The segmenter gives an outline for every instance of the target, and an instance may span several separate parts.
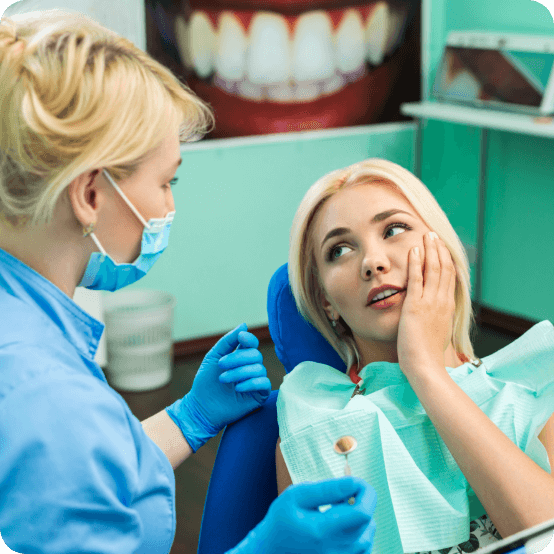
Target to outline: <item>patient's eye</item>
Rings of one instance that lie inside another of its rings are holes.
[[[346,248],[350,248],[350,250],[352,250],[351,248],[345,245],[336,245],[338,246],[331,247],[328,252],[327,257],[327,261],[332,261],[336,259],[342,255],[341,251]],[[339,253],[338,255],[336,254]]]
[[[401,228],[405,230],[412,230],[412,227],[404,223],[400,222],[396,222],[388,226],[385,232],[385,238],[391,229]],[[389,236],[396,236],[396,234],[392,235]]]

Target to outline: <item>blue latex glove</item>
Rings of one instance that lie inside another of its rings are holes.
[[[178,426],[195,453],[208,439],[218,434],[224,427],[263,405],[271,391],[271,383],[268,378],[262,355],[257,349],[259,342],[255,336],[247,331],[247,326],[243,323],[220,339],[205,357],[195,377],[191,390],[185,396],[166,408],[166,412]]]
[[[271,505],[265,518],[248,534],[244,540],[225,554],[371,554],[376,527],[372,516],[375,510],[377,501],[374,489],[363,480],[356,477],[343,477],[312,483],[305,483],[289,486]],[[323,513],[319,511],[318,506],[333,504],[331,508]],[[350,505],[347,500],[352,496],[356,498],[354,504]]]

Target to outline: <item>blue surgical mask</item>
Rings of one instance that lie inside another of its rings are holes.
[[[137,259],[131,263],[116,263],[106,252],[93,232],[89,233],[100,251],[92,253],[81,281],[78,285],[89,289],[114,291],[136,282],[144,276],[154,264],[167,246],[168,242],[170,227],[174,217],[175,211],[170,212],[163,218],[152,218],[147,223],[114,181],[107,171],[103,170],[107,178],[144,226],[141,245],[141,251]]]

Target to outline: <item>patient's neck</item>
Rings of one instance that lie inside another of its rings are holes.
[[[355,338],[360,355],[360,369],[371,363],[382,361],[393,363],[398,363],[398,359],[397,346],[396,342],[381,342],[375,341],[370,344],[363,342]],[[446,350],[444,359],[446,367],[456,368],[464,363],[456,353],[451,342]]]
[[[356,337],[355,339],[360,356],[360,369],[371,363],[382,361],[393,363],[398,363],[398,359],[396,342],[374,341],[369,343]]]

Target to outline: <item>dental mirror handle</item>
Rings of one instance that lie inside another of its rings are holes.
[[[352,452],[357,446],[357,442],[355,438],[347,435],[339,438],[334,444],[334,450],[339,454],[345,456],[344,476],[352,476],[351,469],[348,463],[347,458],[348,453]],[[353,505],[355,504],[355,498],[351,496],[348,500],[348,504]]]
[[[347,460],[347,456],[345,456],[345,466],[344,470],[345,476],[351,476],[351,469],[349,465]],[[356,498],[352,497],[348,499],[348,501],[349,505],[353,505],[355,503],[355,499]]]
[[[352,475],[350,466],[349,465],[347,461],[346,461],[344,470],[345,476],[350,476]]]

